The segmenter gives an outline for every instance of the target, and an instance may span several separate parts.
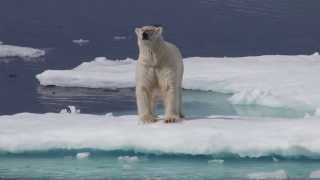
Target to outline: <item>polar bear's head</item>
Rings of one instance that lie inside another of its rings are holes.
[[[136,28],[135,31],[138,39],[138,43],[140,44],[144,44],[145,45],[150,46],[159,40],[162,40],[162,27],[152,26],[144,26],[140,28]]]

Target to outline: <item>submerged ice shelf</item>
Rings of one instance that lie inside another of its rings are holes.
[[[224,58],[218,58],[208,57],[209,58],[196,57],[184,58],[185,69],[183,87],[187,89],[207,91],[212,91],[224,93],[231,93],[234,95],[229,99],[233,104],[258,105],[280,108],[287,108],[311,112],[316,112],[316,109],[320,107],[320,86],[317,82],[320,74],[320,55],[316,53],[312,55],[298,55],[294,56],[276,55],[269,55],[252,57]],[[128,58],[124,60],[109,60],[103,57],[99,57],[90,62],[86,62],[71,70],[48,70],[36,76],[42,85],[53,85],[67,87],[112,88],[110,89],[134,87],[135,60]]]
[[[318,129],[320,123],[319,119],[314,118],[304,119],[262,119],[230,117],[215,117],[187,120],[185,120],[181,123],[167,125],[161,121],[154,124],[140,124],[137,117],[133,115],[128,115],[122,116],[54,113],[40,114],[22,113],[17,115],[0,116],[0,151],[17,153],[29,151],[45,151],[53,149],[95,149],[107,151],[116,150],[131,150],[140,152],[174,154],[203,155],[216,155],[220,157],[224,155],[234,155],[242,157],[246,157],[257,158],[267,156],[281,156],[291,158],[291,157],[302,156],[316,159],[320,158],[320,132]]]
[[[7,57],[13,57],[30,58],[35,58],[40,57],[45,55],[45,51],[43,50],[27,47],[18,46],[2,44],[4,43],[0,42],[0,58]]]

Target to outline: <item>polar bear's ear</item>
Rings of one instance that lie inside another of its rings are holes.
[[[140,33],[140,28],[135,28],[135,32],[138,36]]]
[[[156,30],[159,35],[161,35],[163,31],[163,28],[161,27],[157,27]]]

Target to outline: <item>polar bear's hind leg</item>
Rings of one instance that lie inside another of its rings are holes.
[[[178,89],[174,87],[169,87],[165,94],[164,100],[165,104],[165,122],[168,123],[173,123],[179,120],[180,118],[180,101],[179,103],[180,98]]]

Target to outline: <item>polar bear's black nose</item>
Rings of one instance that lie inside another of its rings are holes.
[[[145,32],[143,32],[142,35],[142,39],[144,40],[148,40],[149,38],[147,33]]]

